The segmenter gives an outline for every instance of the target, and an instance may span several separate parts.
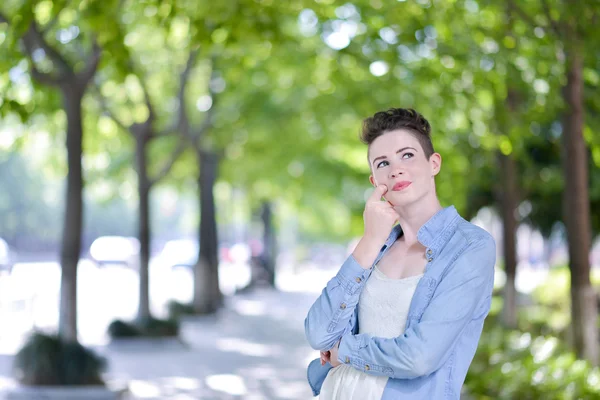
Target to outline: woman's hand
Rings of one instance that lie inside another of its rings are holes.
[[[320,351],[320,357],[322,367],[326,363],[330,361],[330,351]]]
[[[341,365],[341,364],[338,360],[338,355],[339,345],[340,341],[338,341],[334,347],[329,351],[320,351],[320,355],[321,365],[323,365],[328,362],[334,367]]]
[[[378,241],[383,245],[387,239],[390,232],[395,224],[398,220],[399,216],[389,201],[382,201],[381,198],[386,194],[388,190],[387,186],[382,184],[377,186],[366,202],[363,215],[364,223],[364,237],[374,241]]]
[[[334,347],[329,351],[330,355],[330,359],[329,361],[330,363],[334,368],[342,364],[338,361],[338,354],[340,341],[338,341]]]
[[[381,200],[382,196],[386,193],[388,189],[385,185],[378,185],[367,201],[363,215],[364,221],[364,234],[354,250],[353,255],[356,260],[363,268],[368,269],[372,267],[372,265],[389,235],[393,227],[400,217],[389,202]]]

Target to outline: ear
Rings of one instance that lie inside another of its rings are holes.
[[[377,183],[376,185],[373,175],[370,175],[369,180],[371,184],[375,187],[377,187]]]
[[[431,168],[432,176],[435,176],[440,172],[442,161],[441,155],[438,153],[433,153],[430,158],[429,160]]]

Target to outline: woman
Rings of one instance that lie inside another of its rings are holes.
[[[321,358],[313,361],[308,367],[308,379],[314,394],[325,400],[414,399],[458,399],[467,371],[475,353],[485,318],[490,308],[495,262],[495,242],[487,232],[461,218],[453,206],[443,208],[438,199],[434,180],[441,167],[441,156],[434,151],[430,135],[430,125],[422,115],[411,109],[391,109],[364,120],[361,140],[368,145],[368,158],[371,169],[370,183],[376,188],[366,203],[364,214],[364,234],[354,250],[311,308],[305,321],[306,336],[312,347],[321,351]]]

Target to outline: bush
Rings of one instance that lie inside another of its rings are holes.
[[[178,319],[182,316],[187,315],[195,315],[194,308],[193,310],[193,305],[189,304],[180,303],[174,300],[173,300],[168,303],[168,314],[171,319]]]
[[[550,335],[555,336],[562,340],[567,341],[569,337],[569,332],[570,314],[565,310],[558,310],[542,305],[536,305],[522,308],[518,310],[518,326],[521,331],[528,332],[535,336],[543,336]]]
[[[144,336],[153,337],[171,337],[179,335],[179,323],[176,319],[171,319],[163,320],[154,318],[150,318],[145,320],[140,323],[140,328]]]
[[[531,332],[539,335],[551,334],[565,340],[569,335],[569,328],[571,321],[570,275],[568,267],[565,266],[552,268],[549,272],[547,279],[532,292],[532,296],[536,305],[532,307],[526,307],[519,311],[519,327],[523,330]],[[596,269],[592,269],[590,275],[591,282],[598,292],[600,285],[600,270]]]
[[[112,338],[119,338],[136,337],[141,335],[140,330],[132,324],[129,324],[123,321],[119,320],[115,320],[109,325],[108,330],[109,336]]]
[[[521,400],[534,399],[554,400],[579,399],[600,399],[600,369],[583,360],[577,360],[575,354],[568,349],[564,343],[554,336],[536,336],[526,332],[501,328],[496,313],[491,313],[486,321],[477,352],[469,370],[465,383],[468,393],[477,399],[517,399]]]
[[[35,386],[40,385],[104,385],[101,375],[106,368],[106,360],[80,344],[76,342],[63,342],[56,336],[35,332],[28,339],[24,346],[15,357],[13,367],[16,378],[23,385]]]
[[[533,295],[534,299],[538,304],[543,305],[559,310],[565,310],[569,313],[570,301],[570,272],[567,266],[551,268],[549,274],[545,281],[534,290]],[[598,290],[600,287],[600,270],[595,268],[590,271],[590,279],[592,286]]]
[[[120,320],[113,321],[109,326],[108,331],[109,335],[112,339],[138,337],[173,337],[179,335],[179,322],[174,319],[163,320],[154,318],[148,318],[136,324],[127,323]]]

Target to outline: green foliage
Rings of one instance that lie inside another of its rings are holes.
[[[109,336],[113,339],[139,337],[175,337],[179,335],[180,324],[178,320],[172,318],[164,320],[151,317],[142,321],[133,324],[118,320],[113,321],[109,326],[108,331]]]
[[[104,358],[100,357],[90,350],[77,343],[63,342],[58,337],[35,332],[31,335],[23,347],[15,357],[13,366],[16,378],[22,385],[104,385],[101,375],[106,368],[106,362]]]
[[[443,204],[452,204],[469,217],[481,206],[494,204],[498,173],[493,153],[499,149],[518,158],[521,198],[532,203],[532,212],[523,218],[547,232],[562,216],[559,198],[563,182],[559,157],[562,103],[560,90],[564,82],[564,39],[556,35],[545,11],[538,3],[519,6],[529,21],[500,2],[457,1],[445,2],[420,1],[390,2],[359,0],[349,3],[330,1],[257,2],[252,0],[197,3],[165,1],[123,2],[8,1],[1,7],[11,25],[0,23],[0,94],[0,113],[29,121],[33,116],[48,114],[61,107],[58,94],[36,83],[29,75],[31,66],[18,39],[33,18],[45,32],[44,37],[76,71],[83,69],[94,36],[103,50],[97,81],[114,114],[126,125],[143,121],[148,114],[140,83],[144,81],[156,112],[155,126],[164,129],[177,120],[179,79],[191,51],[199,51],[185,94],[187,117],[198,128],[207,116],[206,96],[213,92],[214,123],[202,143],[223,152],[219,179],[246,191],[251,208],[266,198],[278,198],[294,208],[301,232],[341,239],[362,233],[363,192],[369,188],[366,149],[357,139],[361,119],[378,110],[393,106],[415,107],[428,117],[433,127],[433,143],[445,159],[436,187]],[[131,168],[133,140],[103,114],[91,95],[84,100],[85,176],[90,190],[118,197],[135,183]],[[591,167],[600,165],[599,123],[598,58],[588,51],[585,64],[586,138],[592,150]],[[168,184],[187,191],[198,167],[190,151],[173,168]],[[148,149],[150,173],[159,172],[176,141],[157,140]],[[594,232],[600,230],[600,189],[598,168],[592,168],[590,194]],[[550,2],[550,12],[556,23],[571,23],[573,15],[563,13],[560,3]],[[598,42],[587,23],[576,23],[588,47],[593,49]],[[347,46],[331,46],[330,34],[349,32]],[[56,69],[46,54],[35,64],[45,73]],[[578,15],[592,15],[593,7],[584,2],[576,7]],[[509,91],[517,96],[517,108],[509,110],[505,100]],[[321,221],[333,208],[339,211],[330,227]],[[62,136],[63,121],[51,132]]]
[[[518,330],[509,330],[502,327],[499,318],[503,301],[498,290],[494,292],[490,314],[486,320],[478,349],[464,384],[474,399],[597,399],[600,395],[600,369],[583,360],[579,360],[569,347],[570,337],[569,327],[570,321],[570,273],[567,266],[552,268],[544,282],[535,289],[532,294],[533,305],[526,305],[519,308]],[[592,284],[597,288],[600,284],[600,271],[592,270],[591,278]]]
[[[141,331],[144,336],[153,337],[174,337],[179,335],[180,324],[178,320],[172,319],[163,320],[161,319],[151,317],[140,322],[139,327]]]
[[[597,399],[600,395],[600,369],[582,360],[577,360],[575,354],[568,350],[563,342],[552,336],[538,336],[522,331],[511,331],[501,327],[497,315],[491,314],[486,321],[477,352],[469,370],[465,383],[468,393],[475,399],[524,400],[547,399],[551,400],[584,399]]]
[[[570,278],[570,271],[566,266],[551,268],[548,276],[543,283],[536,287],[532,294],[534,305],[523,307],[519,309],[519,326],[522,330],[536,334],[551,334],[562,339],[568,339],[568,330],[571,319]],[[592,268],[590,278],[593,286],[600,287],[600,271]]]
[[[177,320],[181,317],[187,315],[195,315],[194,309],[192,304],[186,304],[178,302],[172,299],[168,304],[168,315],[171,320]]]
[[[121,320],[113,320],[109,325],[108,329],[108,333],[111,338],[128,338],[141,336],[141,332],[135,325],[125,322]]]

